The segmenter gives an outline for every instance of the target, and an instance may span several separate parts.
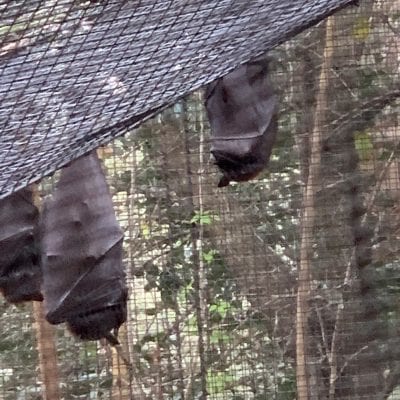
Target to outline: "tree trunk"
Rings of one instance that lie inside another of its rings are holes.
[[[37,341],[37,346],[39,357],[39,364],[42,383],[43,397],[44,400],[59,400],[60,398],[58,365],[56,348],[54,336],[54,327],[49,324],[45,319],[44,311],[42,302],[33,302],[33,311],[35,322],[35,330]]]
[[[111,362],[112,384],[112,400],[127,400],[132,399],[130,364],[130,357],[128,323],[130,319],[129,314],[126,322],[118,329],[118,339],[120,343],[117,347],[111,346]],[[113,155],[113,147],[99,147],[97,150],[97,155],[103,164],[103,168],[106,168],[105,161],[108,155]],[[132,258],[130,247],[128,250],[130,258]],[[128,303],[128,314],[130,312]],[[129,272],[127,276],[131,276]]]
[[[132,400],[131,382],[128,362],[129,362],[127,355],[129,355],[127,323],[124,323],[119,329],[118,338],[121,344],[119,348],[111,347],[112,355],[112,375],[113,379],[112,388],[112,400]],[[125,359],[120,356],[123,354]]]
[[[303,212],[301,220],[301,238],[300,259],[298,277],[297,309],[296,316],[296,365],[297,395],[298,400],[307,400],[318,397],[311,389],[309,382],[308,370],[307,366],[308,342],[308,320],[309,308],[311,275],[311,266],[313,250],[313,236],[316,213],[315,210],[315,198],[318,187],[318,182],[321,159],[321,151],[322,135],[326,119],[326,112],[328,107],[327,100],[327,92],[329,75],[332,65],[332,57],[333,45],[332,40],[334,19],[332,17],[327,20],[326,27],[326,38],[324,55],[319,80],[319,87],[314,115],[314,122],[313,131],[310,137],[310,160],[307,181],[303,196]]]
[[[43,400],[56,400],[60,399],[58,362],[54,333],[54,327],[46,321],[42,302],[33,302],[33,312],[35,323],[35,331],[37,343],[37,347],[39,358],[39,363],[43,392]],[[41,202],[37,186],[33,186],[33,197],[34,203],[40,211],[41,206]]]

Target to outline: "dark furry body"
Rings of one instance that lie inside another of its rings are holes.
[[[111,198],[100,163],[94,152],[75,161],[63,169],[53,197],[45,202],[42,221],[43,273],[43,289],[47,320],[53,324],[66,322],[72,333],[84,340],[95,340],[110,336],[110,331],[116,329],[126,320],[127,308],[127,291],[124,270],[122,263],[123,251],[122,245],[123,235],[115,216]]]
[[[246,181],[252,179],[262,171],[268,163],[277,132],[277,98],[274,92],[268,76],[268,59],[258,59],[239,67],[227,75],[211,83],[206,90],[206,107],[210,123],[212,144],[211,151],[219,168],[224,173],[218,186],[222,187],[228,185],[230,181]]]

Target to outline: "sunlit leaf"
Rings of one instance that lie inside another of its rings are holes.
[[[360,17],[355,20],[355,23],[353,29],[353,37],[358,40],[361,41],[365,41],[369,35],[370,33],[371,28],[371,24],[369,18],[365,17]]]
[[[357,132],[355,135],[355,146],[360,159],[360,160],[365,161],[371,160],[373,157],[373,152],[374,148],[372,140],[370,134],[367,132]]]

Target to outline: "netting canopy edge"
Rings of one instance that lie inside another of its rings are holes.
[[[358,3],[353,0],[316,0],[298,3],[288,0],[251,1],[231,0],[204,2],[197,0],[178,2],[159,0],[151,4],[144,1],[135,6],[133,1],[123,5],[112,2],[105,6],[94,5],[84,27],[82,18],[75,15],[65,19],[49,43],[39,42],[0,57],[0,92],[3,99],[0,105],[0,122],[3,132],[0,138],[0,198],[41,179],[77,158],[127,132],[186,95],[228,72],[237,66],[271,49],[343,8]]]

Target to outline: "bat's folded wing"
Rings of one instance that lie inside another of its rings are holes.
[[[96,154],[92,153],[75,161],[61,171],[61,175],[52,199],[46,201],[43,213],[42,224],[43,267],[43,288],[45,300],[46,317],[50,323],[57,324],[66,321],[73,333],[83,339],[98,339],[107,335],[110,330],[117,328],[125,321],[127,294],[122,258],[123,252],[122,245],[123,235],[116,219],[106,181]]]
[[[42,300],[42,295],[40,291],[41,273],[37,241],[38,219],[38,211],[33,202],[32,192],[30,188],[26,188],[11,195],[0,201],[0,290],[8,301],[14,303],[18,303],[23,301]]]
[[[228,185],[231,180],[240,182],[252,179],[262,171],[268,163],[277,133],[277,99],[269,78],[268,67],[268,61],[261,58],[246,65],[242,65],[225,76],[210,84],[206,89],[206,99],[205,104],[211,128],[211,151],[219,168],[224,173],[218,186],[222,187]]]

